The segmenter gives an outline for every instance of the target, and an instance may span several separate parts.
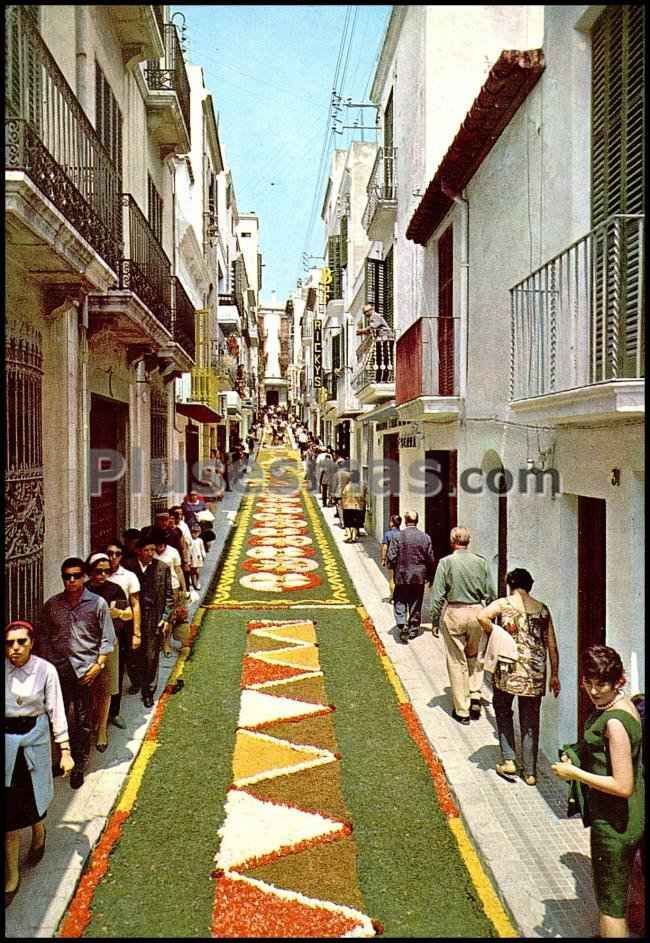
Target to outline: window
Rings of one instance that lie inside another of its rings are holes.
[[[162,243],[162,222],[163,202],[156,188],[150,175],[147,175],[148,193],[148,199],[147,203],[148,211],[148,219],[151,227],[159,243]]]
[[[454,396],[454,330],[453,307],[453,233],[451,225],[444,232],[438,241],[438,381],[438,396]]]
[[[393,322],[392,249],[384,260],[378,259],[366,259],[365,284],[365,300],[374,306],[375,310],[384,317],[392,329]]]
[[[122,115],[112,90],[99,64],[96,61],[95,94],[95,124],[97,133],[102,143],[108,152],[119,174],[122,174]]]
[[[340,235],[329,236],[328,243],[328,250],[327,254],[328,266],[331,270],[332,278],[329,297],[331,299],[342,299],[342,288],[341,242]]]
[[[346,268],[348,264],[348,215],[341,216],[340,225],[340,263],[342,268]]]

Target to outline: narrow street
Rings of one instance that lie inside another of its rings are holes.
[[[27,871],[23,901],[59,896],[63,918],[59,925],[21,926],[21,898],[7,915],[7,935],[114,937],[340,936],[351,933],[364,936],[588,936],[594,924],[587,835],[580,823],[564,820],[565,788],[553,781],[544,764],[538,789],[504,783],[492,772],[496,744],[491,713],[462,732],[450,721],[447,674],[440,641],[426,631],[407,647],[396,645],[385,579],[377,564],[377,545],[367,537],[358,545],[342,545],[342,532],[303,483],[297,452],[278,448],[261,450],[237,512],[224,513],[234,524],[218,575],[194,621],[199,630],[190,660],[181,657],[159,686],[159,698],[132,763],[123,761],[123,744],[112,744],[116,756],[76,796],[60,781],[49,827],[52,846],[75,830],[91,848],[76,847],[66,872]]]

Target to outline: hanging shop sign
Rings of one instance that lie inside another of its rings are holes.
[[[322,389],[322,321],[317,318],[314,322],[313,353],[314,381],[314,388],[318,389]]]

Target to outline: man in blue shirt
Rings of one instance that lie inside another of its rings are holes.
[[[389,522],[389,528],[384,534],[381,546],[381,565],[388,568],[389,587],[390,595],[387,601],[392,601],[395,586],[394,571],[394,565],[389,565],[387,561],[387,555],[390,548],[390,543],[393,538],[399,536],[402,520],[401,515],[391,515]]]
[[[52,663],[57,668],[68,722],[71,755],[75,764],[71,777],[71,787],[76,789],[83,785],[85,764],[89,753],[92,730],[92,684],[105,668],[108,655],[116,644],[116,636],[108,605],[104,599],[88,590],[84,585],[85,565],[81,559],[73,557],[65,560],[61,567],[64,591],[47,599],[43,607],[38,638],[38,654]]]

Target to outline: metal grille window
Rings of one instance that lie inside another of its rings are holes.
[[[167,390],[154,387],[151,392],[151,510],[152,520],[156,520],[154,515],[168,508],[167,467],[168,452],[167,443]]]
[[[593,270],[594,274],[595,348],[592,353],[598,371],[603,377],[635,375],[635,363],[643,346],[640,311],[642,307],[640,270],[642,263],[642,245],[639,227],[624,217],[644,213],[645,172],[645,84],[644,80],[645,8],[635,5],[607,6],[596,23],[592,35],[592,130],[591,153],[592,177],[592,228],[596,229],[614,216],[621,217],[594,246]]]
[[[43,549],[45,525],[44,515],[42,426],[42,358],[40,334],[29,327],[8,322],[5,343],[6,399],[5,442],[5,624],[12,619],[25,619],[36,625],[43,600]]]
[[[163,222],[163,201],[158,192],[150,175],[147,173],[147,210],[149,223],[158,242],[162,245]]]
[[[95,125],[98,136],[111,157],[114,165],[120,175],[122,170],[122,115],[112,90],[99,64],[96,61],[95,92]]]
[[[348,264],[348,215],[341,216],[340,225],[340,263],[342,268],[346,268]]]

